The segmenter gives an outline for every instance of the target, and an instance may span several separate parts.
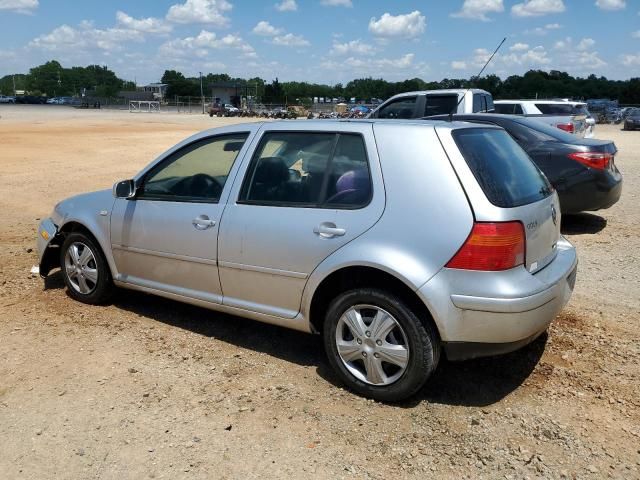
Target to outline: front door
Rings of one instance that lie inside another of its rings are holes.
[[[208,137],[187,145],[169,156],[149,171],[142,180],[135,199],[116,199],[111,218],[111,241],[118,273],[117,280],[148,288],[221,304],[222,295],[217,266],[217,239],[220,220],[224,206],[220,201],[232,167],[249,134],[243,133]]]
[[[299,132],[283,130],[283,126],[266,127],[247,168],[244,180],[231,194],[237,201],[229,201],[222,222],[219,247],[220,273],[225,305],[286,318],[294,318],[298,313],[305,284],[312,271],[328,256],[370,228],[379,218],[384,207],[384,197],[371,125],[352,125],[352,132]]]

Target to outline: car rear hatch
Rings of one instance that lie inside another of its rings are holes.
[[[443,142],[468,196],[474,213],[476,224],[490,223],[521,223],[521,234],[525,239],[525,254],[522,262],[531,274],[542,269],[555,258],[558,242],[560,238],[560,208],[557,195],[544,175],[524,151],[503,129],[484,126],[456,129],[451,132],[451,138],[455,145],[443,140]],[[458,150],[458,155],[450,150]]]

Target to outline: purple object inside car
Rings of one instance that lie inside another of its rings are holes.
[[[359,199],[366,199],[369,195],[369,187],[370,185],[368,171],[364,169],[352,170],[346,172],[340,176],[336,183],[336,192],[332,197],[328,199],[327,203],[359,203]]]

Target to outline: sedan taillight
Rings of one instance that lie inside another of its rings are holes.
[[[572,123],[559,123],[561,124],[557,124],[556,127],[566,132],[570,133],[574,133],[574,124]]]
[[[488,271],[497,271],[510,269],[523,264],[525,260],[525,236],[523,224],[516,221],[514,222],[500,222],[496,223],[478,222],[474,223],[473,229],[464,244],[456,254],[447,264],[446,268]]]
[[[599,170],[603,170],[609,167],[610,164],[613,160],[613,155],[606,153],[594,153],[580,152],[576,152],[568,155],[568,157],[590,168],[593,168]]]

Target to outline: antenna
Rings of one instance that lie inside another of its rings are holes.
[[[508,37],[504,37],[503,39],[494,51],[480,71],[477,75],[471,78],[469,82],[470,86],[465,90],[465,92],[458,101],[454,109],[450,112],[449,116],[449,120],[451,123],[453,115],[457,110],[459,106],[462,101],[466,96],[467,92],[472,88],[471,84],[481,76],[484,71],[495,55],[504,43]]]

